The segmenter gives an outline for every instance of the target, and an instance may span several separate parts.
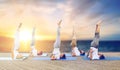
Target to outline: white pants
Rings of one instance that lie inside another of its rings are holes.
[[[14,57],[12,58],[16,59],[16,58],[19,53],[17,50],[19,49],[20,45],[19,35],[19,31],[17,31],[15,35],[14,45],[13,52]]]
[[[54,44],[54,48],[60,48],[60,42],[61,44],[60,35],[60,27],[58,27],[57,32],[57,36],[56,40]]]
[[[53,55],[54,55],[56,59],[60,59],[60,42],[61,44],[60,35],[60,27],[58,27],[57,30],[57,36],[56,40],[54,44]]]
[[[19,32],[18,30],[15,35],[14,46],[13,50],[15,50],[19,49],[20,45]]]

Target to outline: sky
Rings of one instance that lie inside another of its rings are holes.
[[[0,0],[0,36],[14,37],[15,32],[17,27],[19,24],[19,23],[23,23],[22,28],[21,26],[22,38],[29,37],[31,37],[28,35],[31,35],[33,26],[36,26],[36,38],[42,40],[55,40],[56,36],[57,23],[61,20],[62,20],[61,29],[61,39],[64,40],[71,40],[72,38],[72,34],[73,26],[74,24],[77,39],[79,40],[88,39],[93,39],[95,30],[95,26],[98,21],[101,20],[103,21],[101,25],[100,34],[100,39],[103,40],[120,40],[120,0]]]

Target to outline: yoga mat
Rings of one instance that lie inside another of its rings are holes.
[[[0,60],[14,60],[10,57],[0,57]],[[21,58],[23,59],[13,59],[16,60],[24,60],[28,58],[26,57]]]
[[[72,57],[71,53],[65,53],[66,57]]]
[[[33,60],[51,60],[50,57],[34,57]],[[76,60],[76,57],[68,57],[65,59],[57,59],[60,60]]]
[[[98,59],[101,60],[111,60],[109,61],[116,60],[120,60],[120,57],[114,57],[106,56],[105,59]],[[87,58],[87,56],[83,56],[82,59],[85,60],[89,60],[91,59]]]
[[[65,53],[66,57],[72,57],[71,53]],[[84,55],[79,55],[82,56],[86,56]],[[76,56],[74,57],[78,57],[80,56]]]
[[[37,55],[40,56],[48,56],[48,54],[46,53],[41,54],[43,55]]]
[[[50,57],[33,57],[33,60],[51,60]]]
[[[10,57],[0,57],[0,60],[12,60],[12,58]]]
[[[29,56],[31,54],[27,53],[22,53],[21,52],[22,56]],[[49,54],[46,53],[41,54],[43,55],[37,55],[40,56],[47,56]]]
[[[77,60],[77,58],[75,57],[66,57],[66,59],[59,59],[62,60]]]

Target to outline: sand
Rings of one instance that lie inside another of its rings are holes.
[[[77,60],[73,61],[45,61],[31,60],[31,57],[23,61],[7,61],[3,60],[5,61],[0,61],[0,70],[120,70],[120,60],[116,61],[104,61],[106,60],[102,61],[86,61],[81,58],[82,57],[77,57]],[[111,52],[107,53],[109,52],[103,54],[106,56],[120,56],[120,52],[112,53],[114,52]],[[5,56],[10,56],[10,54],[8,53],[0,53],[0,57]]]

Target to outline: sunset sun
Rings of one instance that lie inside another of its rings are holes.
[[[26,41],[31,40],[31,33],[29,31],[25,30],[23,31],[21,31],[20,34],[20,40],[22,41]]]

